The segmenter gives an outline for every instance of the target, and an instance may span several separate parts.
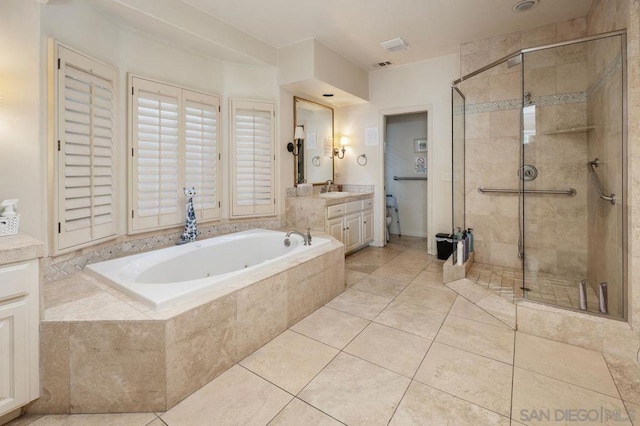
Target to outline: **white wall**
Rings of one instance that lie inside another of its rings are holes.
[[[350,137],[350,145],[344,160],[336,160],[337,182],[342,183],[375,185],[376,197],[376,224],[374,232],[375,244],[382,245],[384,234],[384,209],[382,173],[382,158],[380,146],[365,146],[365,129],[372,127],[378,128],[380,141],[383,136],[381,116],[385,114],[392,114],[422,110],[426,107],[430,107],[430,147],[432,158],[429,187],[431,188],[433,233],[448,232],[451,228],[451,184],[450,180],[451,166],[451,101],[450,84],[458,75],[458,54],[452,54],[417,63],[384,69],[370,73],[370,103],[336,109],[336,135],[346,135]],[[364,167],[357,165],[356,158],[362,153],[366,154],[369,163]]]
[[[45,200],[43,191],[45,183],[46,169],[40,166],[44,160],[43,146],[41,140],[39,116],[41,111],[39,72],[40,63],[39,48],[39,5],[32,1],[18,0],[3,0],[0,4],[0,98],[0,199],[19,198],[20,231],[41,239],[44,232],[44,222]]]
[[[387,117],[386,126],[385,171],[385,183],[386,193],[393,195],[397,202],[400,221],[400,230],[402,235],[422,237],[427,237],[427,181],[393,180],[393,176],[407,177],[426,177],[426,175],[415,173],[414,161],[417,156],[427,157],[428,153],[414,153],[414,139],[427,138],[427,113],[423,113],[397,115]],[[398,234],[396,215],[390,228],[391,233]]]

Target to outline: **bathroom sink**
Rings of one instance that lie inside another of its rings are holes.
[[[355,193],[345,192],[326,192],[328,193],[323,193],[319,194],[320,197],[325,198],[338,198],[347,197],[355,195]]]

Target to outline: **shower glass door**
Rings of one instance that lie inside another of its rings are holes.
[[[524,255],[524,298],[574,309],[581,309],[621,318],[625,317],[625,269],[624,212],[625,196],[624,113],[624,36],[619,35],[562,46],[530,51],[523,54],[522,156],[519,173],[522,189],[521,233]]]

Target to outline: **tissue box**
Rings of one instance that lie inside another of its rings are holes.
[[[313,185],[308,183],[304,183],[302,184],[298,184],[297,189],[297,196],[309,196],[313,194]]]
[[[14,235],[18,233],[19,220],[19,216],[14,216],[10,217],[0,217],[0,236],[5,236]]]

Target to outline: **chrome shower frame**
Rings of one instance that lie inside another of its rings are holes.
[[[464,98],[463,94],[457,86],[461,83],[492,68],[505,63],[510,67],[518,65],[523,66],[521,89],[522,97],[521,112],[526,104],[531,104],[531,93],[525,93],[524,66],[525,54],[548,49],[619,36],[621,37],[622,82],[622,197],[622,255],[623,311],[622,318],[607,316],[607,318],[627,322],[629,314],[629,291],[628,284],[630,257],[628,245],[629,236],[628,209],[628,110],[627,89],[628,85],[627,58],[627,30],[617,30],[560,42],[537,46],[516,51],[490,63],[453,81],[451,87],[455,90]],[[518,256],[521,260],[523,276],[522,287],[526,294],[525,265],[524,205],[525,181],[519,178],[518,192],[518,224],[519,228],[518,249]],[[525,165],[523,135],[522,130],[519,153],[520,161],[519,167],[521,168]],[[585,312],[597,316],[600,314],[564,307],[560,307],[564,309]],[[524,128],[524,115],[520,113],[520,129]],[[606,200],[615,204],[615,198],[602,197]],[[484,192],[491,192],[489,189]]]

